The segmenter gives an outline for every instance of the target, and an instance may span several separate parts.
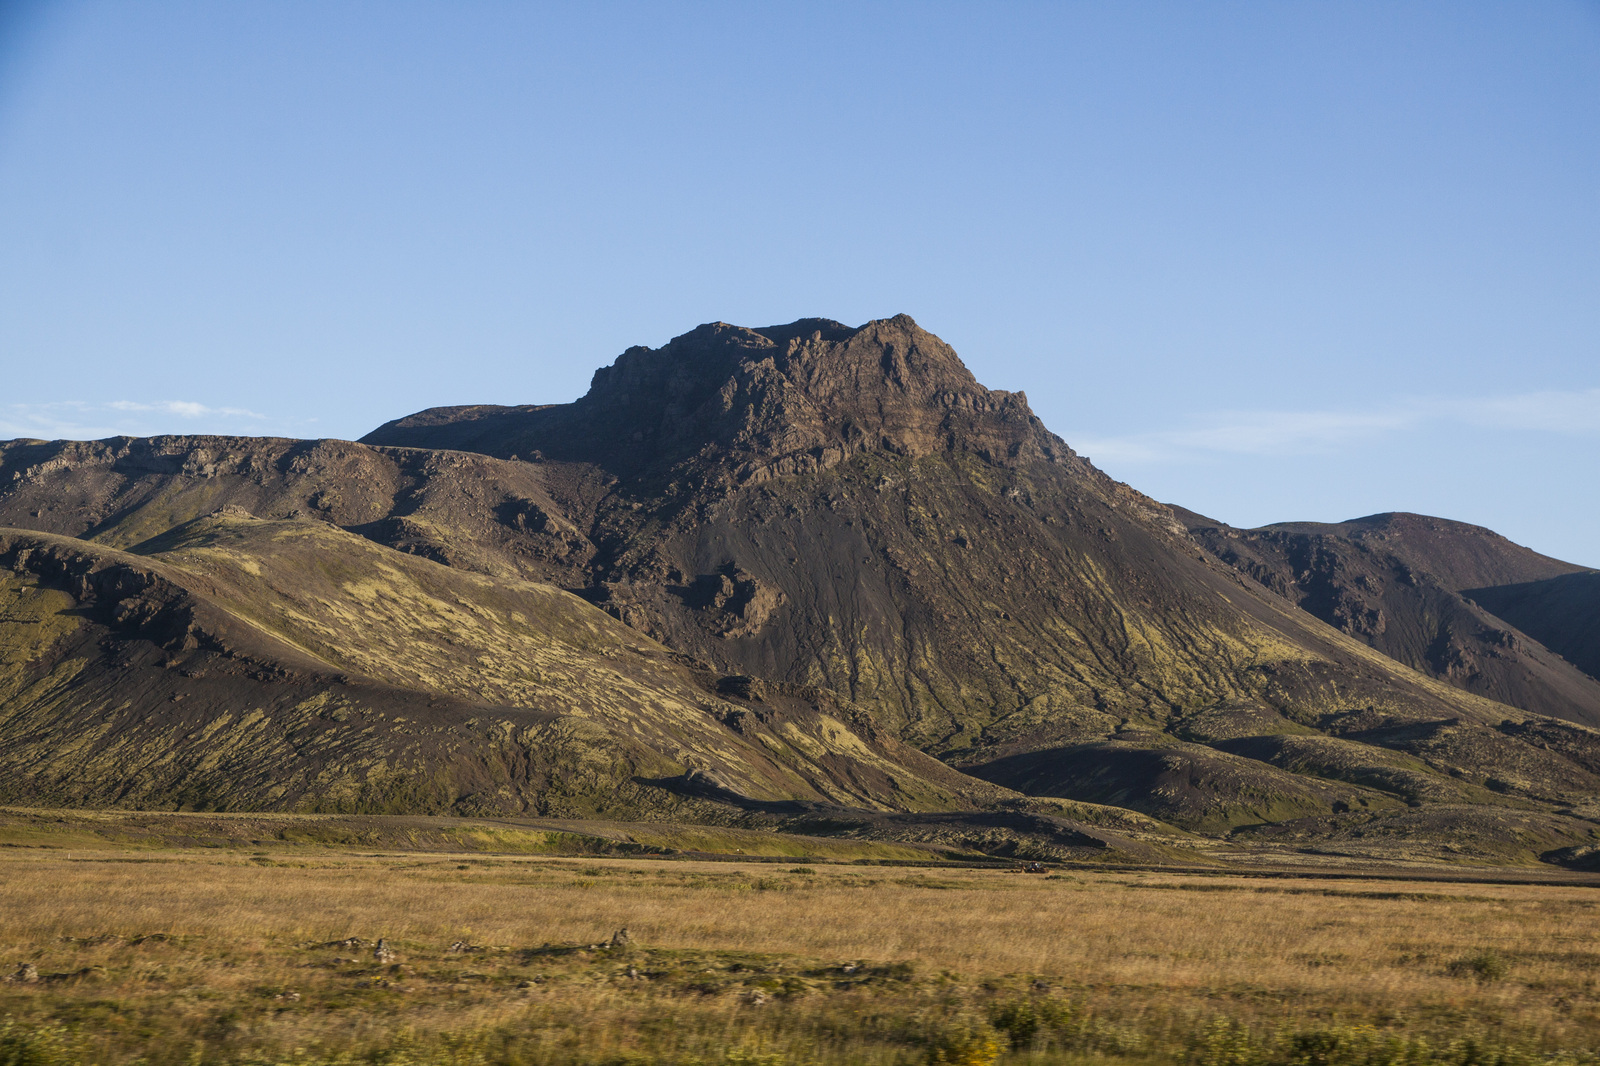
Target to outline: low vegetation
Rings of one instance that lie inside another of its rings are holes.
[[[1600,1041],[1598,894],[1593,886],[1340,880],[1053,869],[1050,873],[807,862],[726,862],[546,855],[488,856],[273,844],[257,848],[48,849],[35,846],[0,849],[0,1038],[0,1066],[59,1064],[558,1064],[955,1064],[1127,1062],[1231,1066],[1479,1065],[1591,1061]]]

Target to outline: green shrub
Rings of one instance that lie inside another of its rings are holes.
[[[759,1053],[743,1048],[733,1048],[726,1052],[723,1060],[724,1066],[783,1066],[784,1060],[782,1055],[775,1053]]]
[[[1013,1050],[1037,1049],[1042,1050],[1049,1047],[1076,1048],[1082,1033],[1072,1003],[1048,997],[1007,1001],[996,1004],[991,1010],[989,1020],[994,1029],[1004,1034]]]
[[[926,1059],[930,1066],[993,1066],[1003,1049],[997,1034],[986,1026],[963,1024],[956,1024],[940,1030],[930,1037]]]
[[[1193,1066],[1259,1066],[1267,1061],[1266,1049],[1258,1043],[1248,1029],[1231,1020],[1218,1018],[1207,1023],[1197,1035],[1191,1046],[1189,1059]]]
[[[73,1066],[85,1060],[80,1054],[80,1044],[64,1028],[52,1026],[24,1027],[8,1017],[0,1025],[0,1066]]]
[[[1453,961],[1448,965],[1448,972],[1453,976],[1475,978],[1481,982],[1497,981],[1505,977],[1509,971],[1509,962],[1492,949],[1485,949]]]
[[[1006,1035],[1012,1049],[1021,1050],[1032,1046],[1042,1025],[1039,1013],[1030,1001],[1022,1000],[996,1006],[989,1019],[995,1029]]]
[[[1374,1031],[1360,1026],[1317,1029],[1289,1034],[1285,1040],[1284,1061],[1290,1066],[1363,1066],[1372,1060],[1372,1039]],[[1386,1061],[1380,1056],[1378,1061]]]

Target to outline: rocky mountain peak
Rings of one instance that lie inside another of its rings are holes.
[[[597,459],[621,478],[692,466],[711,479],[743,483],[831,467],[855,452],[874,451],[913,457],[959,449],[1000,463],[1069,459],[1071,450],[1042,426],[1021,394],[983,388],[948,345],[904,314],[851,327],[830,319],[806,318],[784,325],[751,329],[722,322],[706,323],[658,348],[634,346],[594,374],[589,391],[572,405],[509,408],[479,407],[426,411],[379,428],[365,442],[455,448],[505,456]]]
[[[614,407],[692,409],[711,397],[743,390],[791,394],[823,407],[900,405],[949,407],[964,399],[988,396],[950,347],[918,326],[909,316],[900,315],[852,328],[828,319],[804,319],[785,325],[753,329],[720,322],[703,325],[656,349],[636,345],[622,354],[612,366],[599,368],[582,403],[604,408]]]
[[[964,447],[998,461],[1063,456],[1071,453],[1038,423],[1022,394],[984,389],[949,346],[904,314],[852,328],[828,319],[803,319],[786,325],[752,329],[718,322],[701,326],[658,349],[633,347],[595,375],[589,392],[572,407],[602,433],[619,434],[624,451],[630,442],[650,457],[679,463],[714,451],[721,459],[737,455],[741,480],[828,466],[857,450],[880,450],[911,456]]]

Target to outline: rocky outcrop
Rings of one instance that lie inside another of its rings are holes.
[[[913,459],[942,452],[968,452],[1000,465],[1076,459],[1069,448],[1040,424],[1022,394],[990,390],[979,385],[949,346],[902,315],[853,329],[827,319],[804,319],[785,326],[750,329],[722,323],[705,324],[658,349],[631,347],[611,366],[596,371],[588,394],[571,405],[434,409],[389,423],[363,438],[366,443],[470,450],[495,455],[597,464],[620,478],[663,478],[683,491],[747,485],[830,470],[854,454],[882,452]]]

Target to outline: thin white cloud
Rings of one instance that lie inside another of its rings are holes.
[[[207,406],[196,402],[179,400],[146,402],[123,400],[98,403],[68,400],[36,403],[16,403],[0,406],[0,439],[27,438],[88,440],[120,435],[142,436],[174,431],[171,419],[206,420],[208,428],[220,428],[239,419],[259,420],[266,417],[244,408]],[[180,431],[192,431],[192,427],[182,427]]]
[[[1367,411],[1227,411],[1199,417],[1186,427],[1101,437],[1086,433],[1066,436],[1076,451],[1103,462],[1158,463],[1217,454],[1313,454],[1434,423],[1453,423],[1480,427],[1572,435],[1600,435],[1600,389],[1570,391],[1544,391],[1498,397],[1420,398],[1398,401],[1382,409]]]
[[[1592,434],[1600,432],[1600,388],[1568,392],[1545,391],[1485,399],[1446,401],[1450,412],[1469,424],[1507,428],[1537,430],[1565,434]]]
[[[128,412],[154,412],[178,415],[187,418],[197,418],[209,415],[218,415],[259,419],[265,417],[243,408],[227,407],[215,408],[189,401],[165,401],[153,403],[142,403],[133,401],[119,400],[104,405],[114,410]]]

